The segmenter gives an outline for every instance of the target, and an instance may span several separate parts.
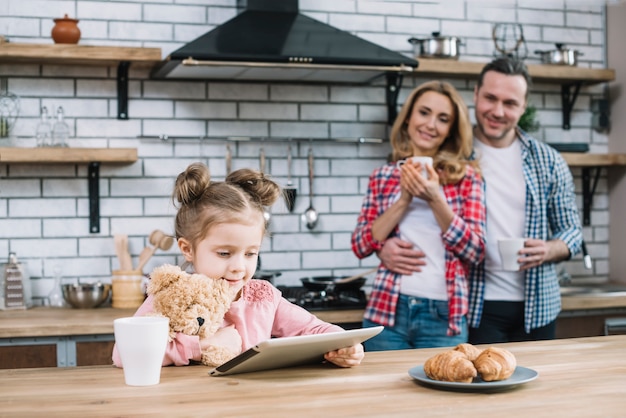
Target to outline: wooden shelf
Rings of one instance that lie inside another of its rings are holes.
[[[626,165],[626,154],[602,154],[580,153],[560,153],[570,166],[581,167],[591,167],[614,166],[622,166]]]
[[[133,148],[56,148],[52,147],[30,148],[5,147],[0,149],[0,163],[31,163],[48,164],[71,163],[88,163],[92,162],[109,163],[132,163],[138,160],[137,150]]]
[[[545,82],[560,84],[571,84],[576,83],[593,84],[612,81],[615,81],[615,70],[611,69],[594,69],[570,66],[552,65],[528,65],[528,69],[534,83]],[[471,79],[477,78],[485,64],[485,63],[459,61],[455,60],[418,58],[419,65],[414,74],[420,76],[445,77]]]
[[[88,172],[87,177],[88,185],[90,233],[100,233],[99,177],[99,171],[100,163],[130,164],[138,160],[137,149],[127,148],[60,148],[48,147],[34,148],[0,147],[0,163],[49,164],[88,163]]]
[[[68,44],[37,44],[3,43],[0,46],[0,61],[7,63],[51,64],[60,65],[116,65],[120,62],[125,61],[133,63],[146,65],[152,67],[161,60],[161,48],[99,46]]]

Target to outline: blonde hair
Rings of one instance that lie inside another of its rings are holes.
[[[433,159],[434,167],[443,171],[444,175],[440,177],[442,184],[454,184],[460,181],[465,174],[466,166],[471,165],[478,171],[478,162],[469,160],[473,147],[473,133],[467,107],[457,90],[449,82],[437,81],[429,81],[415,88],[409,95],[401,109],[392,127],[390,140],[392,148],[391,160],[395,162],[415,155],[416,151],[407,130],[407,121],[411,117],[415,103],[425,93],[431,91],[444,95],[450,100],[454,111],[452,116],[453,120],[448,137],[443,142]]]
[[[209,229],[215,225],[225,223],[238,223],[252,225],[258,222],[265,232],[265,221],[263,215],[264,206],[271,206],[281,194],[281,187],[261,172],[249,169],[243,169],[237,170],[228,175],[224,181],[212,181],[208,167],[201,163],[192,163],[186,170],[179,174],[176,180],[172,196],[175,205],[178,209],[175,220],[175,232],[176,238],[186,238],[194,248],[199,241],[207,236]]]

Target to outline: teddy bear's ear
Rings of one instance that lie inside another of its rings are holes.
[[[171,285],[173,283],[184,277],[189,276],[189,273],[183,271],[180,267],[167,264],[156,268],[155,268],[151,274],[147,289],[147,294],[155,294]]]

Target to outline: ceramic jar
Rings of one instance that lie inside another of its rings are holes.
[[[54,19],[55,25],[52,29],[51,35],[55,43],[75,44],[79,41],[81,34],[80,30],[77,25],[80,20],[69,18],[66,13],[63,18]]]

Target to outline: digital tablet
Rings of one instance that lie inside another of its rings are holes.
[[[250,372],[281,368],[311,363],[322,362],[324,354],[330,351],[355,345],[375,336],[383,330],[383,326],[374,327],[320,334],[268,339],[247,350],[225,363],[211,370],[209,374],[216,376]]]

